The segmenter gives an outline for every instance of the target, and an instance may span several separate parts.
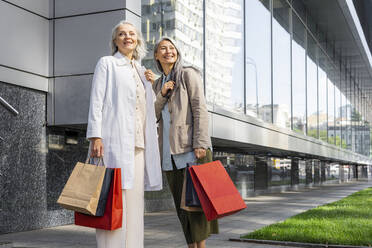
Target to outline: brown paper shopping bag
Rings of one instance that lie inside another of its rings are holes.
[[[92,164],[88,164],[88,160],[84,163],[78,162],[75,166],[64,188],[57,201],[61,206],[67,209],[90,215],[95,215],[100,196],[100,194],[105,174],[106,167]]]

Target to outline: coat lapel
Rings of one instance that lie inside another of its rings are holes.
[[[122,66],[129,65],[128,59],[123,56],[120,52],[116,52],[113,56],[117,59],[115,61],[118,66]]]

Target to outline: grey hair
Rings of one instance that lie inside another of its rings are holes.
[[[115,41],[117,33],[117,29],[122,25],[127,24],[133,26],[136,32],[137,36],[137,45],[133,53],[133,58],[136,60],[140,60],[146,56],[147,51],[146,44],[143,38],[142,34],[136,27],[136,26],[129,22],[125,20],[123,20],[116,24],[112,30],[111,40],[110,44],[111,50],[111,55],[113,55],[118,51],[118,47],[116,46]]]

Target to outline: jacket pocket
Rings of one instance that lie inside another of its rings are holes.
[[[181,148],[193,147],[192,146],[192,140],[193,134],[192,125],[184,124],[186,125],[180,126],[179,126],[177,131],[178,135],[179,144]]]

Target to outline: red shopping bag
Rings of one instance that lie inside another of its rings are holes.
[[[114,170],[114,175],[112,179],[108,197],[107,200],[104,215],[100,217],[88,215],[76,212],[75,213],[75,225],[78,225],[95,228],[109,230],[114,230],[122,227],[123,209],[122,197],[121,180],[121,169],[119,168],[112,169],[110,170]],[[110,168],[106,168],[109,170]]]
[[[189,167],[189,171],[204,212],[208,221],[220,218],[224,216],[230,215],[246,208],[246,205],[220,161],[214,161],[200,165],[196,165]]]

